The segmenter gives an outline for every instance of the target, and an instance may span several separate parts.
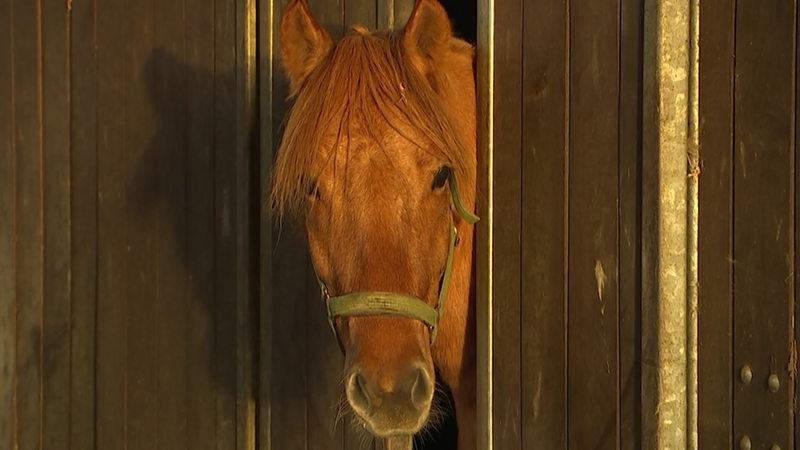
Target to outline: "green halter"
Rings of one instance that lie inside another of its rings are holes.
[[[437,336],[439,320],[443,317],[445,303],[447,296],[455,248],[458,243],[457,231],[451,215],[449,249],[437,304],[435,308],[430,306],[424,301],[415,297],[399,293],[381,292],[357,292],[331,297],[325,283],[317,276],[322,293],[322,297],[326,301],[328,314],[328,321],[334,333],[338,337],[333,321],[336,316],[393,315],[409,317],[422,321],[429,327],[432,345]],[[477,222],[479,218],[466,209],[461,198],[454,172],[450,171],[448,178],[451,208],[468,223],[473,224]]]

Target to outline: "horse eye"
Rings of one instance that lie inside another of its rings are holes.
[[[307,195],[311,197],[312,196],[318,199],[320,198],[320,194],[319,189],[317,183],[317,179],[315,178],[305,179]]]
[[[448,178],[450,174],[451,169],[447,166],[442,166],[437,172],[434,177],[432,185],[432,189],[438,189],[443,187]]]

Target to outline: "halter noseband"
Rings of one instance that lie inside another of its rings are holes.
[[[323,299],[326,303],[329,323],[334,334],[338,337],[334,323],[334,318],[338,316],[387,315],[404,316],[422,321],[429,327],[432,345],[437,336],[439,320],[443,317],[451,274],[455,248],[458,243],[457,230],[450,215],[450,232],[449,249],[436,307],[432,307],[422,300],[415,297],[403,294],[390,292],[356,292],[338,296],[331,296],[324,282],[317,276]],[[454,172],[450,171],[448,178],[451,208],[469,224],[475,224],[480,218],[467,210],[461,198]]]

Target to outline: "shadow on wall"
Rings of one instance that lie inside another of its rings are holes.
[[[208,405],[212,412],[221,405],[223,415],[234,417],[237,387],[236,256],[235,216],[236,156],[235,72],[215,72],[214,67],[197,67],[165,49],[155,49],[150,56],[139,78],[147,90],[155,128],[146,151],[134,169],[129,187],[130,214],[157,220],[155,261],[158,287],[151,290],[157,294],[159,330],[174,330],[159,336],[158,340],[175,339],[163,347],[180,349],[187,363],[168,385],[185,387],[190,397],[189,407]],[[311,345],[304,331],[299,337],[291,330],[304,330],[306,326],[315,326],[314,340],[323,339],[335,350],[335,342],[327,327],[322,307],[307,313],[305,304],[310,284],[306,271],[298,274],[297,267],[309,267],[302,234],[293,229],[284,229],[277,243],[272,279],[282,281],[273,286],[273,295],[285,302],[275,316],[286,333],[274,333],[273,347],[291,349]],[[273,426],[287,425],[287,433],[298,420],[305,420],[309,404],[322,401],[323,422],[332,426],[339,390],[330,393],[330,398],[308,399],[306,351],[287,351],[276,356],[284,369],[272,375],[271,397],[282,409]],[[455,431],[451,422],[439,426],[439,431],[417,441],[416,449],[452,448]],[[328,349],[324,351],[325,361],[313,361],[313,366],[337,378],[341,367],[341,355]],[[318,308],[317,292],[313,291],[312,307]],[[275,130],[279,128],[283,115],[276,115]],[[305,321],[318,315],[320,320]],[[314,355],[319,349],[307,348]]]
[[[190,399],[190,404],[207,404],[218,418],[234,421],[237,395],[237,331],[237,304],[245,300],[237,292],[237,279],[243,271],[249,271],[249,277],[258,277],[257,261],[251,261],[249,267],[237,267],[236,210],[242,200],[237,197],[237,129],[242,125],[236,122],[236,74],[233,69],[221,70],[209,56],[196,66],[183,56],[159,47],[151,53],[140,75],[140,81],[146,88],[155,126],[146,151],[138,163],[130,182],[131,213],[144,217],[156,216],[158,221],[157,244],[160,265],[156,270],[163,289],[159,289],[157,301],[175,305],[163,308],[170,316],[157,319],[186,332],[174,334],[174,347],[183,346],[187,361],[186,376],[190,383],[186,388],[190,396],[211,397],[203,400]],[[299,330],[304,330],[306,317],[303,308],[284,308],[294,301],[304,303],[306,295],[306,272],[298,273],[298,264],[305,268],[307,257],[299,233],[284,230],[274,263],[272,279],[283,281],[272,286],[273,296],[284,301],[274,312],[276,322],[296,324]],[[306,382],[298,382],[304,377],[305,357],[294,331],[273,341],[273,346],[283,345],[300,359],[288,371],[281,360],[281,373],[272,375],[272,398],[280,397],[281,414],[290,426],[306,415]],[[249,317],[254,330],[252,350],[258,352],[257,310]],[[244,241],[252,245],[251,255],[258,255],[258,241],[249,235]],[[332,358],[340,365],[339,354],[331,354]],[[252,166],[243,171],[254,175]],[[253,374],[256,387],[260,374]],[[256,365],[258,355],[250,355]],[[251,210],[256,220],[259,212]],[[266,360],[265,367],[273,365]]]
[[[158,301],[173,305],[162,309],[172,314],[157,318],[172,327],[186,327],[185,335],[171,337],[186,340],[187,378],[201,378],[218,395],[234,400],[236,389],[236,326],[235,273],[228,267],[234,267],[233,202],[221,181],[232,187],[234,180],[219,180],[221,172],[235,174],[234,155],[221,167],[215,142],[235,142],[234,122],[225,123],[219,119],[234,116],[233,73],[214,74],[212,70],[193,67],[164,49],[154,49],[139,76],[149,94],[149,102],[154,118],[155,130],[145,153],[139,161],[129,187],[132,204],[132,214],[157,216]]]

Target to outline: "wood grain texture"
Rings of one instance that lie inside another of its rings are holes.
[[[95,366],[97,354],[96,347],[99,261],[98,254],[98,127],[97,90],[98,80],[95,25],[95,3],[76,2],[71,10],[70,35],[70,101],[71,105],[70,144],[71,187],[70,191],[71,221],[71,326],[69,331],[71,348],[70,389],[70,431],[69,448],[93,450],[97,447],[95,440],[97,387]]]
[[[569,230],[568,382],[569,396],[568,403],[569,449],[608,449],[617,447],[619,430],[617,412],[618,390],[618,186],[618,168],[619,36],[619,6],[616,0],[570,5],[570,69]]]
[[[699,186],[699,227],[701,234],[698,245],[699,259],[699,304],[698,319],[699,341],[698,399],[699,407],[698,421],[699,443],[701,448],[732,448],[739,443],[733,435],[733,384],[738,382],[732,358],[733,308],[733,184],[734,146],[733,142],[734,38],[734,1],[720,0],[711,2],[701,2],[700,54],[701,68],[699,82],[700,96],[700,142],[702,166],[701,182]]]
[[[42,4],[41,18],[42,60],[42,90],[43,102],[41,106],[43,158],[44,303],[42,316],[43,406],[43,449],[62,449],[69,440],[70,412],[70,354],[71,303],[70,282],[71,273],[70,134],[70,99],[69,20],[67,8],[62,1],[46,0]]]
[[[522,125],[522,100],[519,94],[522,88],[523,42],[522,1],[495,3],[495,26],[498,32],[495,36],[494,63],[494,77],[496,81],[491,106],[494,110],[494,130],[492,130],[494,143],[494,216],[491,223],[494,229],[493,256],[491,271],[493,280],[492,303],[492,333],[493,337],[492,370],[494,374],[492,393],[495,407],[492,421],[494,448],[513,449],[522,447],[521,400],[521,375],[522,363],[520,359],[521,329],[520,317],[521,307],[521,227]]]
[[[124,51],[127,32],[124,1],[112,2],[97,3],[95,31],[98,45],[96,50],[97,172],[97,266],[96,383],[96,448],[124,448],[126,440],[128,398],[127,393],[127,331],[128,303],[133,302],[127,294],[126,275],[131,268],[127,261],[127,225],[125,204],[127,200],[126,175],[127,145],[125,139],[126,118],[124,105],[131,100],[126,95],[127,56]]]
[[[733,430],[735,443],[747,433],[756,447],[776,444],[787,449],[795,434],[791,428],[793,390],[786,387],[790,385],[788,367],[792,335],[794,295],[790,280],[794,270],[792,254],[794,250],[793,234],[794,138],[794,67],[795,4],[781,3],[765,9],[760,2],[744,0],[736,4],[734,125],[733,208],[733,273],[734,311],[733,362],[734,372],[745,364],[751,365],[754,376],[751,385],[736,383],[733,388]],[[781,387],[776,393],[768,392],[766,383],[771,373],[778,377]]]
[[[142,214],[155,214],[155,248],[154,263],[157,268],[154,317],[156,365],[152,368],[155,378],[156,443],[160,448],[189,449],[189,435],[195,432],[188,426],[189,412],[189,398],[195,395],[208,396],[189,390],[189,350],[203,351],[202,347],[189,347],[188,323],[191,309],[208,313],[204,303],[190,303],[188,277],[193,261],[188,258],[187,175],[191,155],[187,143],[189,132],[189,70],[186,59],[188,28],[186,18],[187,9],[195,7],[176,1],[154,2],[152,47],[146,50],[146,62],[143,68],[149,110],[156,120],[145,155],[138,161],[139,175],[155,182],[155,201],[151,208],[139,208]],[[209,430],[198,429],[198,433],[205,434],[209,443],[213,438]]]
[[[566,222],[567,205],[568,154],[567,92],[568,58],[568,8],[563,1],[526,1],[524,5],[522,112],[522,177],[520,205],[521,215],[521,313],[519,318],[521,333],[521,419],[523,448],[566,448],[567,442],[567,333],[566,324],[567,287],[566,256],[568,226]]]
[[[13,32],[12,36],[14,104],[14,157],[16,174],[15,179],[15,223],[16,288],[12,295],[16,298],[15,373],[16,429],[14,446],[21,448],[37,448],[42,446],[42,382],[44,375],[42,356],[43,332],[41,318],[44,304],[43,197],[42,90],[41,2],[37,1],[23,2],[16,1],[12,4]]]
[[[185,63],[177,61],[177,68],[184,67],[183,71],[174,69],[170,70],[170,85],[184,83],[186,156],[186,233],[185,250],[181,252],[188,278],[187,345],[186,391],[187,395],[187,449],[217,449],[216,431],[218,390],[230,388],[217,383],[215,370],[216,360],[215,321],[215,277],[216,263],[214,242],[216,238],[214,199],[214,95],[196,95],[196,93],[212,93],[214,86],[214,53],[207,50],[213,47],[213,0],[194,1],[192,7],[186,9],[186,46]],[[170,56],[171,66],[176,67],[176,61]],[[185,71],[185,80],[176,75]]]
[[[124,49],[121,53],[125,59],[124,86],[124,142],[125,148],[124,187],[127,199],[123,204],[127,229],[124,240],[126,253],[125,259],[129,269],[125,271],[125,285],[127,300],[125,317],[126,337],[126,446],[131,449],[150,449],[158,446],[158,340],[157,317],[159,271],[158,250],[158,215],[140,209],[138,205],[141,199],[157,197],[158,193],[158,180],[155,173],[141,173],[136,170],[147,156],[147,151],[155,129],[155,118],[148,104],[148,88],[153,79],[153,68],[147,65],[148,53],[155,43],[154,6],[147,2],[127,2],[123,9],[128,27]]]
[[[0,434],[0,447],[12,448],[14,444],[15,414],[15,380],[16,374],[15,363],[16,309],[16,254],[15,237],[16,231],[15,172],[15,115],[14,104],[15,94],[13,80],[14,53],[12,49],[14,22],[11,14],[12,0],[0,0],[0,17],[6,18],[0,26],[0,98],[10,99],[0,103],[0,211],[4,211],[0,216],[0,291],[9,294],[0,296],[0,429],[9,431]]]

